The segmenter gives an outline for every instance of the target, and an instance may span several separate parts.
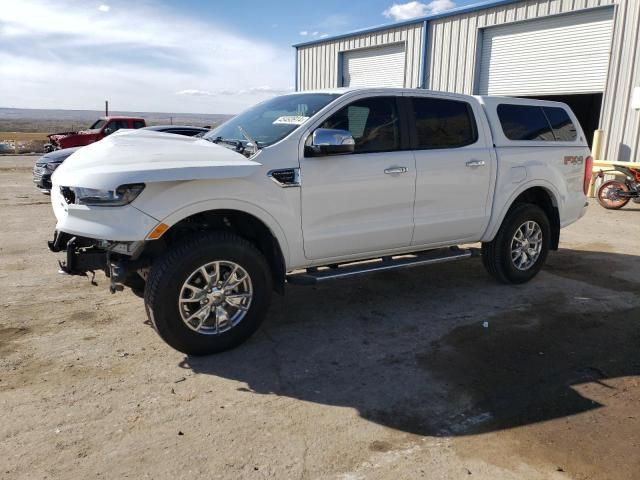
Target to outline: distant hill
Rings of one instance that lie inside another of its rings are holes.
[[[39,132],[52,133],[87,128],[100,116],[104,115],[104,111],[84,110],[27,109],[11,108],[0,108],[0,132]],[[112,111],[109,115],[126,115],[145,117],[148,125],[172,124],[181,124],[199,126],[216,126],[232,117],[232,115],[220,114],[206,114],[147,112],[134,112]]]

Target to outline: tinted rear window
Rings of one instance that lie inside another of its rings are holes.
[[[505,136],[511,140],[539,140],[554,141],[555,138],[548,122],[541,108],[537,106],[502,104],[498,106],[497,111]]]
[[[556,141],[575,141],[577,137],[577,133],[576,128],[566,111],[562,108],[558,107],[542,107],[543,110],[553,130]]]
[[[544,107],[528,105],[502,104],[498,106],[497,111],[505,136],[511,140],[565,141],[574,141],[577,137],[576,128],[565,110],[559,107]]]
[[[415,118],[418,148],[454,148],[472,144],[477,140],[476,127],[470,105],[466,102],[443,99],[416,97],[412,99]]]

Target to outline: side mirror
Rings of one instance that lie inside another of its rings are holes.
[[[104,135],[107,136],[113,133],[114,131],[115,130],[111,127],[106,127],[103,132],[104,132]]]
[[[312,133],[311,145],[305,147],[305,156],[321,156],[345,154],[353,153],[355,148],[355,141],[351,133],[347,130],[329,129],[319,128]]]

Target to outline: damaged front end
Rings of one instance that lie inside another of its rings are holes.
[[[93,130],[82,130],[80,131],[65,132],[48,135],[50,143],[46,145],[46,149],[48,152],[56,150],[82,146],[90,144],[100,139],[99,131]]]
[[[48,247],[53,253],[66,252],[66,259],[58,261],[61,274],[80,276],[92,275],[92,281],[95,285],[95,272],[102,270],[110,281],[110,289],[111,293],[122,291],[125,286],[131,288],[138,293],[144,288],[147,272],[151,263],[149,259],[145,259],[141,254],[144,247],[144,242],[112,242],[73,235],[59,231],[55,231],[53,240],[48,241]]]

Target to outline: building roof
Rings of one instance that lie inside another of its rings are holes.
[[[477,11],[517,2],[524,0],[486,0],[481,2],[465,6],[454,8],[440,13],[419,17],[404,21],[380,25],[348,32],[341,34],[331,36],[294,44],[292,46],[296,48],[332,41],[339,39],[360,35],[373,32],[397,28],[402,26],[420,23],[456,15]]]

